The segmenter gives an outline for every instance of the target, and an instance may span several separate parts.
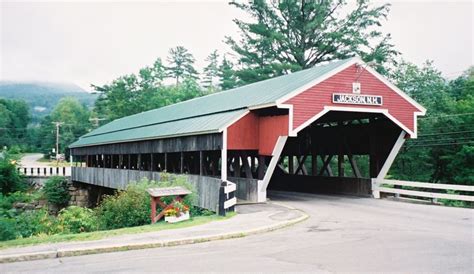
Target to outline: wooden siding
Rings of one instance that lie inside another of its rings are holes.
[[[90,146],[71,149],[71,155],[85,155],[108,154],[128,154],[151,153],[161,153],[182,152],[199,151],[220,150],[222,146],[222,134],[208,134],[204,135],[200,135],[163,139],[131,142]]]
[[[230,126],[229,127],[227,132],[228,140],[228,149],[233,150],[257,150],[259,145],[259,137],[258,139],[259,131],[259,117],[253,112],[246,115]]]
[[[236,196],[240,201],[251,202],[258,202],[258,180],[256,179],[241,178],[235,177],[229,177],[228,180],[236,184],[237,185],[236,192]]]
[[[280,115],[278,116],[266,116],[260,117],[259,136],[259,154],[271,156],[279,136],[288,136],[288,115]]]
[[[354,65],[299,94],[285,102],[287,104],[292,104],[294,112],[293,125],[295,129],[314,116],[322,111],[325,106],[333,106],[378,109],[388,109],[388,112],[409,129],[414,131],[414,112],[419,111],[414,106],[395,92],[365,69],[360,72],[358,68]],[[361,95],[376,95],[383,96],[383,106],[378,106],[358,105],[336,104],[332,103],[332,93],[352,93],[352,83],[356,80],[361,83]]]
[[[277,141],[279,136],[284,136],[288,135],[288,115],[283,115],[259,116],[255,113],[251,112],[232,125],[228,129],[228,150],[258,150],[259,155],[272,155],[273,149]]]
[[[139,181],[144,178],[151,180],[159,181],[160,177],[160,172],[144,171],[120,169],[74,167],[72,167],[72,181],[85,183],[109,188],[116,189],[125,189],[129,182],[135,181]],[[194,205],[217,212],[217,210],[219,199],[219,190],[221,186],[221,179],[212,177],[186,174],[187,179],[194,187],[198,194],[198,199]]]

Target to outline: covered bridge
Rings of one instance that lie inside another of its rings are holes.
[[[370,178],[384,177],[406,138],[417,138],[417,116],[425,114],[425,109],[358,58],[351,58],[321,65],[301,71],[126,117],[111,122],[83,136],[70,146],[71,154],[79,164],[72,168],[72,177],[74,181],[117,189],[124,188],[129,181],[138,180],[143,177],[157,179],[163,171],[186,174],[199,192],[199,206],[215,210],[218,203],[232,196],[219,194],[220,189],[231,182],[237,185],[235,194],[238,199],[253,202],[265,201],[267,188],[371,195]]]

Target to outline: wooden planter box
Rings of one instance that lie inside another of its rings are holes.
[[[190,217],[189,211],[182,213],[179,217],[173,216],[165,216],[165,221],[169,223],[176,223],[181,221],[188,220]]]

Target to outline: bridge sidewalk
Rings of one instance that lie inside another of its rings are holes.
[[[89,241],[55,243],[16,248],[12,248],[0,250],[0,263],[65,257],[119,251],[180,245],[234,238],[271,231],[291,225],[307,219],[308,215],[299,210],[279,204],[273,203],[260,204],[242,205],[235,206],[238,213],[235,217],[226,220],[216,221],[198,226],[185,228],[135,234],[130,234],[111,237],[99,240]]]

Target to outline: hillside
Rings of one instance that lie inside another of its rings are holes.
[[[0,98],[23,100],[27,102],[30,107],[31,112],[34,123],[51,112],[60,99],[64,97],[75,97],[82,103],[86,104],[87,106],[92,107],[98,95],[88,93],[77,85],[65,83],[31,82],[22,82],[0,81]]]

